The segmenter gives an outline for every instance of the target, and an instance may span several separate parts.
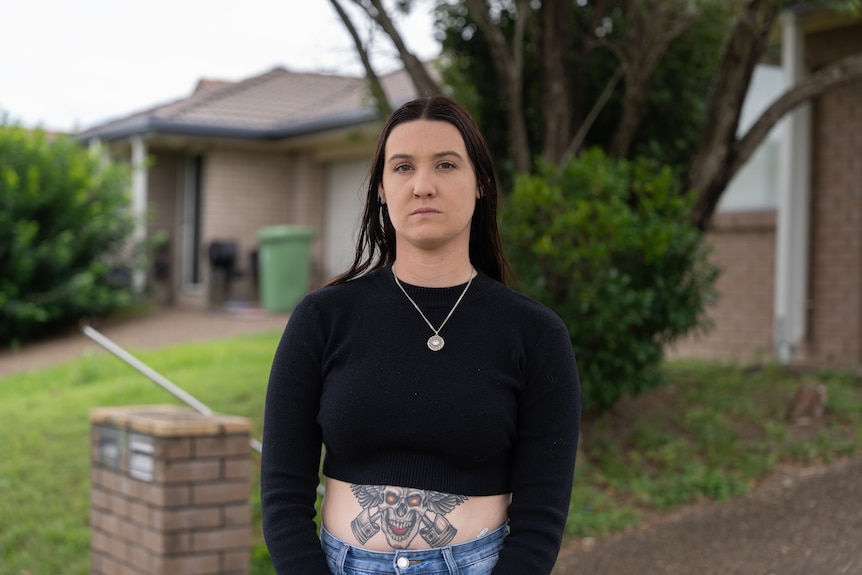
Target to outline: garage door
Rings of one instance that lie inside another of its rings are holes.
[[[367,184],[368,158],[336,162],[327,165],[325,175],[325,219],[323,243],[323,267],[324,277],[328,279],[346,270],[353,260],[355,243],[360,224]]]

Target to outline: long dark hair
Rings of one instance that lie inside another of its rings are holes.
[[[387,207],[378,201],[378,190],[383,177],[385,146],[392,129],[403,123],[418,120],[444,121],[457,128],[462,137],[476,176],[480,197],[477,201],[471,223],[469,246],[470,261],[477,270],[502,283],[507,284],[508,268],[503,252],[497,221],[498,199],[497,179],[487,145],[476,123],[466,110],[452,99],[443,96],[419,97],[406,103],[389,115],[380,133],[371,163],[365,205],[353,263],[348,270],[330,281],[328,285],[343,283],[394,262],[396,258],[395,231],[390,220]]]

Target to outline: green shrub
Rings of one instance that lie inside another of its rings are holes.
[[[0,345],[12,345],[74,323],[83,317],[101,315],[130,303],[131,295],[126,279],[130,276],[130,236],[132,228],[128,191],[130,179],[127,169],[110,163],[66,136],[51,136],[40,130],[30,131],[7,123],[0,117]]]
[[[519,177],[502,213],[503,230],[510,259],[520,290],[554,309],[567,324],[581,373],[585,412],[599,414],[627,395],[633,395],[660,384],[660,366],[665,345],[694,329],[708,327],[703,310],[715,297],[714,284],[718,270],[707,261],[707,252],[700,233],[687,222],[693,198],[680,192],[677,179],[669,168],[656,166],[645,160],[618,160],[606,157],[599,149],[592,149],[561,167],[541,165],[537,175]]]

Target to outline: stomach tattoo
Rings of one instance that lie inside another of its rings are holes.
[[[351,484],[351,489],[358,502],[363,509],[351,523],[353,534],[362,545],[381,531],[392,549],[407,549],[418,535],[432,548],[445,546],[456,536],[457,530],[448,520],[445,515],[467,500],[466,496],[442,493],[430,490],[414,489],[388,485],[367,485]]]

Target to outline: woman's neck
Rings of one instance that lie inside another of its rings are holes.
[[[428,256],[420,257],[404,257],[399,255],[393,265],[393,270],[399,280],[408,284],[425,287],[451,287],[466,283],[476,273],[467,254],[461,257],[437,258]]]

